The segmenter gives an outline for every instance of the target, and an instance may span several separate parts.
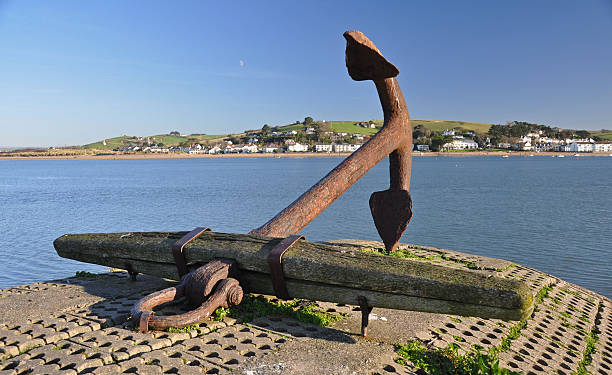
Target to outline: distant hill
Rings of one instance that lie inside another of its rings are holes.
[[[108,150],[129,146],[133,144],[148,140],[152,143],[161,144],[166,147],[178,146],[182,143],[186,142],[193,143],[205,143],[218,142],[235,136],[239,137],[245,135],[245,133],[236,133],[238,134],[215,135],[206,135],[202,134],[184,135],[179,136],[164,134],[141,137],[131,136],[123,136],[111,138],[80,146],[85,149]],[[479,133],[486,133],[491,125],[483,123],[441,120],[415,119],[411,119],[412,125],[415,126],[422,125],[430,130],[438,132],[449,129],[461,128],[466,131],[470,130]],[[378,132],[383,123],[383,120],[373,120],[378,128],[366,128],[355,125],[363,120],[358,121],[328,121],[331,130],[335,132],[345,132],[349,134],[359,133],[363,135],[372,135]],[[304,124],[290,124],[277,127],[282,131],[299,130],[303,129]],[[247,132],[255,132],[259,129],[255,129]],[[612,138],[612,131],[610,135]]]
[[[83,149],[111,150],[117,148],[126,147],[132,144],[138,143],[148,139],[151,143],[162,144],[167,147],[177,146],[184,142],[198,143],[202,143],[226,139],[232,135],[210,135],[200,134],[176,136],[172,135],[162,134],[161,135],[157,135],[141,137],[131,136],[123,136],[111,138],[81,146]]]

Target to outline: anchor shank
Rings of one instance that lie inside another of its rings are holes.
[[[396,78],[388,78],[380,80],[374,80],[378,92],[383,111],[385,122],[388,126],[399,127],[398,132],[403,133],[404,142],[394,151],[389,155],[390,187],[391,190],[404,190],[409,191],[412,161],[412,128],[406,104],[402,93],[397,82]]]

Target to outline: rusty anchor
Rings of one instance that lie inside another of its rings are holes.
[[[386,190],[372,193],[369,203],[375,225],[387,251],[394,251],[412,216],[412,202],[409,192],[412,158],[412,128],[406,104],[396,78],[400,71],[385,58],[371,41],[360,31],[348,31],[343,34],[347,42],[346,53],[346,64],[350,77],[356,81],[371,80],[375,83],[384,114],[384,125],[378,133],[287,207],[262,226],[252,230],[249,234],[260,236],[285,237],[270,253],[269,261],[271,278],[278,298],[288,299],[281,263],[282,254],[294,243],[302,237],[297,234],[368,171],[389,155],[390,188]],[[182,280],[179,285],[149,295],[137,302],[132,310],[132,318],[138,322],[140,331],[145,332],[151,329],[179,328],[203,322],[219,307],[229,307],[239,304],[243,296],[239,281],[229,276],[237,274],[237,268],[232,260],[217,260],[188,273],[182,250],[185,245],[209,229],[196,228],[175,243],[174,256]],[[156,306],[177,299],[186,295],[192,304],[200,305],[197,309],[181,315],[171,316],[156,316],[152,310]],[[362,312],[361,334],[366,336],[369,317],[372,308],[364,297],[359,297],[358,303]]]

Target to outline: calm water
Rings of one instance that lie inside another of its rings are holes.
[[[63,259],[57,256],[51,242],[64,233],[191,230],[194,226],[211,226],[214,231],[244,233],[262,224],[288,204],[340,162],[340,158],[276,158],[269,159],[108,160],[26,161],[0,161],[0,288],[73,275],[78,270],[98,271],[106,268]],[[612,297],[612,157],[557,158],[545,157],[516,157],[505,159],[494,157],[415,158],[411,191],[414,203],[414,217],[403,238],[404,242],[435,246],[508,259],[542,270]],[[378,239],[369,211],[368,199],[371,192],[386,189],[388,184],[388,165],[384,162],[371,171],[303,231],[309,240],[323,240],[343,238]]]

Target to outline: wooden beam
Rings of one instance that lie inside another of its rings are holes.
[[[452,268],[411,259],[407,259],[362,252],[350,246],[316,243],[300,240],[284,254],[282,263],[287,283],[287,288],[291,297],[350,304],[357,304],[357,296],[365,296],[371,306],[399,309],[516,320],[525,318],[533,310],[533,298],[528,286],[519,281],[500,278],[483,271]],[[130,265],[134,271],[178,280],[178,275],[171,250],[172,246],[185,232],[147,232],[140,233],[68,234],[55,240],[54,245],[59,255],[66,258],[123,269]],[[235,259],[241,272],[240,283],[247,292],[273,294],[267,259],[268,253],[282,239],[249,235],[206,232],[184,248],[186,262],[190,271],[217,258]]]

